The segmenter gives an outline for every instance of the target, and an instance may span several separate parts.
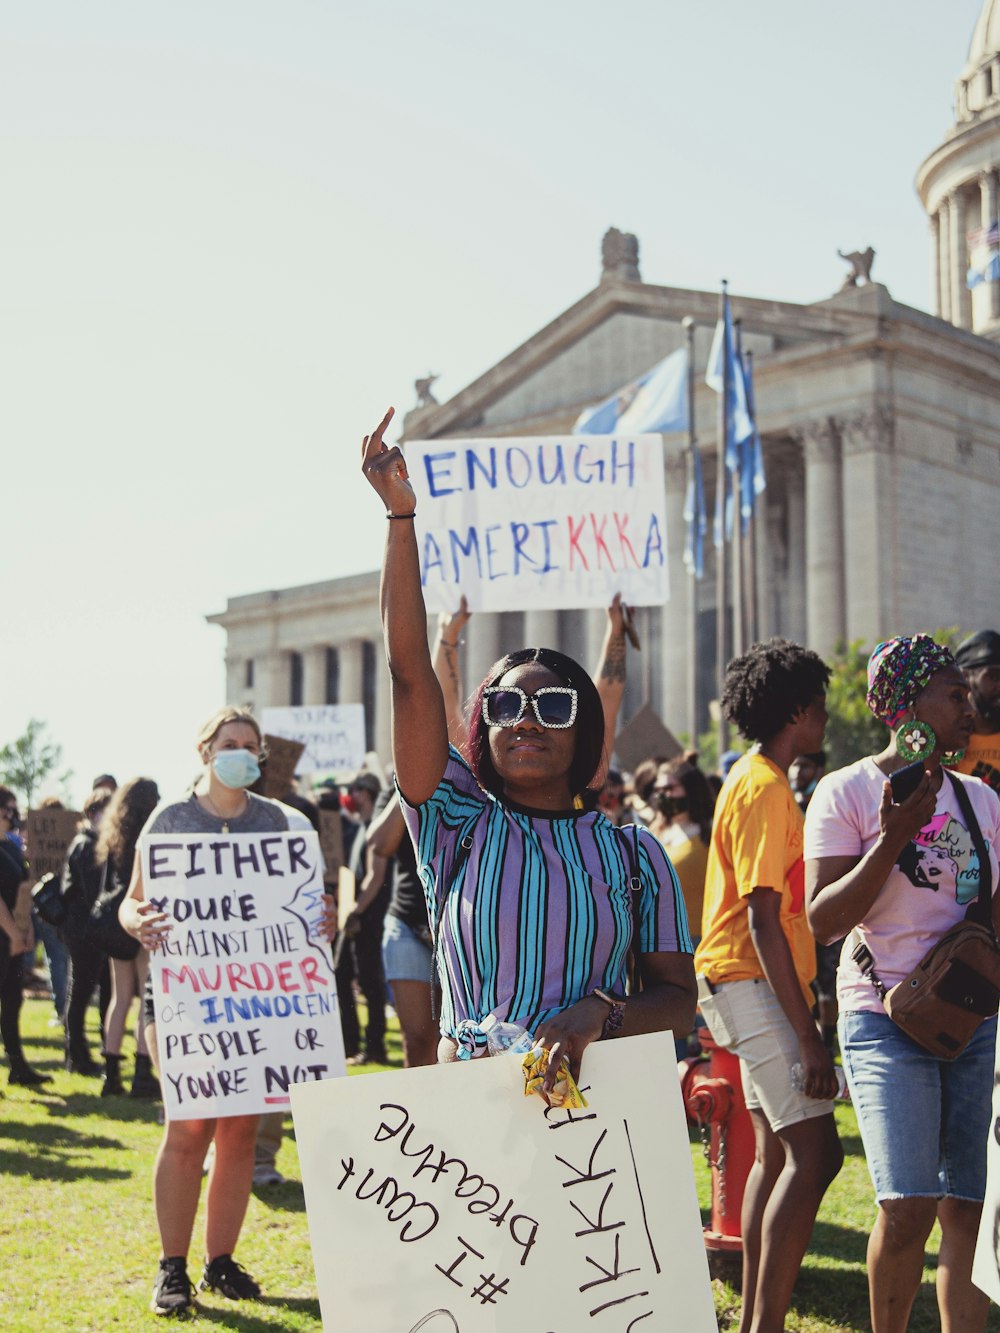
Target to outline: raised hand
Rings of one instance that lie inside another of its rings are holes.
[[[413,514],[416,506],[415,494],[409,482],[404,456],[398,446],[388,447],[383,440],[383,436],[394,415],[394,408],[389,408],[379,425],[372,434],[364,437],[362,445],[362,470],[365,476],[385,505],[387,512],[396,515]]]

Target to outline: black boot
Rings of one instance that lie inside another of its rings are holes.
[[[23,1058],[10,1060],[10,1071],[8,1081],[10,1085],[39,1086],[48,1083],[50,1079],[31,1068]]]
[[[152,1070],[150,1056],[137,1053],[135,1057],[135,1068],[129,1097],[136,1098],[151,1098],[155,1099],[160,1097],[160,1085]]]
[[[104,1053],[104,1060],[105,1067],[104,1080],[100,1093],[101,1097],[124,1095],[124,1089],[120,1075],[121,1055]]]
[[[65,1067],[67,1071],[88,1077],[101,1077],[104,1071],[101,1065],[93,1059],[89,1048],[85,1042],[80,1045],[68,1045],[65,1060]]]

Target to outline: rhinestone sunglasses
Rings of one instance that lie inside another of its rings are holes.
[[[564,686],[543,686],[530,696],[518,687],[495,687],[484,689],[482,701],[482,716],[488,726],[512,728],[524,718],[529,704],[540,726],[547,729],[569,729],[573,724],[577,715],[578,695],[575,688]]]

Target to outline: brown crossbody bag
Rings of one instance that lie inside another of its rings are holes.
[[[952,784],[979,861],[979,890],[977,899],[968,906],[965,919],[947,931],[904,980],[887,989],[876,974],[874,957],[863,941],[855,945],[851,955],[878,994],[890,1018],[917,1043],[939,1059],[954,1060],[966,1047],[985,1018],[997,1013],[1000,1000],[1000,951],[992,921],[992,881],[990,861],[980,827],[967,794],[959,780],[945,770]]]

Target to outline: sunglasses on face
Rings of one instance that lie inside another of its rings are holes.
[[[531,697],[518,687],[489,687],[483,692],[482,711],[484,721],[490,726],[507,728],[516,726],[525,716],[529,703],[540,726],[547,729],[569,729],[573,724],[577,713],[578,697],[576,688],[560,686],[556,687],[540,687]]]

